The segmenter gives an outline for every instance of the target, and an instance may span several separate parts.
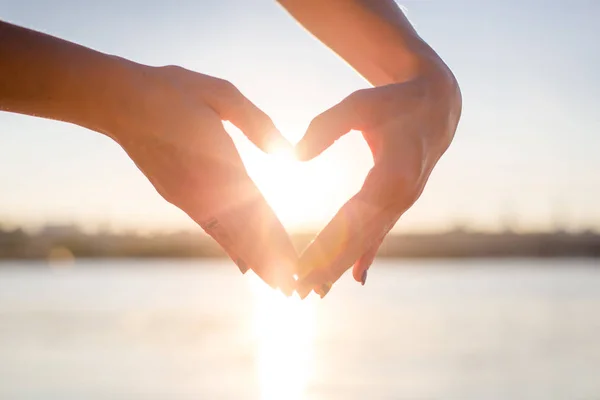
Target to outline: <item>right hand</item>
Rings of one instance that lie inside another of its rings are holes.
[[[223,119],[232,122],[258,147],[266,151],[273,145],[289,145],[268,116],[247,99],[236,87],[227,81],[173,66],[157,67],[128,64],[129,77],[127,87],[119,90],[118,107],[108,119],[110,126],[102,130],[118,142],[149,180],[161,196],[185,212],[218,242],[243,273],[250,268],[273,288],[279,288],[288,295],[292,295],[297,254],[286,231],[248,174],[232,140],[222,125]]]
[[[436,55],[422,62],[419,72],[410,80],[357,91],[338,104],[316,117],[297,146],[297,152],[301,160],[313,159],[349,131],[356,130],[361,132],[372,153],[374,164],[359,192],[347,202],[300,256],[297,292],[304,298],[313,288],[323,298],[334,284],[349,268],[353,268],[354,279],[364,285],[370,267],[384,238],[400,218],[420,197],[433,169],[452,141],[461,114],[462,100],[458,84],[452,73]]]

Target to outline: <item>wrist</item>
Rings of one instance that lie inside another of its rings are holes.
[[[400,55],[391,54],[384,63],[380,65],[381,77],[382,75],[381,85],[400,83],[418,79],[425,79],[436,88],[436,92],[441,93],[445,93],[450,96],[457,99],[460,104],[460,91],[458,83],[454,75],[450,69],[433,49],[418,37],[415,41],[404,46]]]
[[[415,37],[403,38],[402,42],[393,44],[388,48],[380,52],[384,55],[377,60],[379,75],[378,84],[383,85],[396,83],[400,83],[415,79],[423,75],[436,74],[444,74],[450,70],[433,49],[419,37],[415,35]]]
[[[115,108],[113,104],[116,95],[123,90],[123,85],[127,80],[123,79],[126,61],[55,37],[0,21],[0,110],[65,121],[99,131],[103,131],[111,113]]]
[[[82,75],[88,77],[90,81],[83,93],[81,103],[78,108],[78,115],[75,123],[108,136],[116,139],[116,132],[120,131],[124,124],[124,118],[132,108],[132,103],[130,99],[137,71],[143,66],[122,58],[110,55],[102,54],[102,58],[94,65],[88,73]]]

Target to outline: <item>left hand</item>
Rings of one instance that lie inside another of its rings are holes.
[[[345,204],[300,257],[299,266],[300,275],[297,285],[297,291],[303,299],[313,288],[322,298],[347,269],[353,266],[353,278],[364,285],[367,272],[385,236],[407,209],[411,207],[421,194],[433,168],[452,141],[460,117],[462,100],[457,82],[445,65],[435,65],[405,82],[361,90],[353,93],[338,104],[313,119],[305,135],[297,145],[296,150],[298,157],[303,160],[309,160],[317,156],[342,136],[351,130],[361,131],[373,155],[374,163],[360,191]]]
[[[181,209],[202,227],[223,249],[244,274],[250,268],[269,285],[291,296],[296,282],[293,277],[296,272],[297,253],[285,229],[248,174],[232,139],[223,127],[222,120],[231,121],[257,146],[267,152],[272,144],[289,145],[274,125],[270,118],[241,93],[235,86],[227,81],[174,66],[160,67],[148,67],[123,60],[119,65],[119,81],[126,82],[116,88],[114,105],[101,108],[100,129],[119,143],[164,199]]]

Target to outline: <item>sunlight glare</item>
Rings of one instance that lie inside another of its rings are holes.
[[[301,231],[312,230],[330,220],[344,203],[359,190],[372,164],[372,157],[360,133],[346,135],[322,155],[308,162],[297,160],[293,149],[287,141],[274,139],[267,147],[267,153],[263,152],[251,143],[239,130],[229,123],[225,123],[226,127],[237,147],[250,176],[278,217],[287,229]],[[287,138],[300,138],[304,129],[290,129],[285,130]],[[297,135],[289,134],[289,131],[298,133]]]
[[[315,332],[313,303],[309,301],[302,301],[296,296],[288,298],[280,292],[272,289],[257,278],[250,281],[255,301],[254,322],[254,331],[257,341],[257,366],[261,395],[261,400],[279,400],[283,399],[298,400],[305,398],[305,394],[313,367],[313,344]]]
[[[268,153],[280,160],[295,161],[296,159],[294,149],[292,145],[288,142],[284,140],[279,141],[274,141],[268,144],[267,149],[268,147]]]

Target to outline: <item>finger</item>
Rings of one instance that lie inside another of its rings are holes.
[[[334,142],[353,129],[360,129],[362,124],[357,109],[359,100],[359,96],[355,92],[336,105],[314,118],[310,124],[304,136],[296,145],[295,152],[298,159],[306,161],[315,157],[331,146]]]
[[[367,252],[360,257],[353,267],[353,276],[356,281],[360,283],[364,286],[366,282],[368,269],[372,264],[385,237],[397,221],[397,219],[392,222],[386,231],[371,247]]]
[[[235,244],[231,242],[229,235],[223,229],[220,225],[218,219],[213,218],[200,224],[203,229],[215,240],[229,257],[236,265],[242,274],[245,274],[250,268],[243,258],[237,255],[235,248]]]
[[[290,142],[286,139],[276,127],[270,117],[253,103],[245,96],[232,84],[226,81],[221,81],[222,83],[214,100],[213,106],[222,119],[229,121],[242,131],[249,140],[266,153],[271,153],[282,150],[288,152],[292,152],[293,148]]]
[[[242,270],[251,268],[271,287],[280,288],[287,294],[291,295],[295,286],[294,274],[296,273],[297,253],[285,229],[254,183],[248,175],[231,139],[221,126],[211,130],[223,130],[215,135],[211,144],[212,154],[204,153],[200,156],[193,152],[189,160],[183,154],[177,163],[186,165],[184,170],[189,172],[189,176],[172,177],[179,180],[178,189],[171,199],[214,238]]]
[[[254,194],[244,193],[245,198],[231,203],[227,206],[215,211],[212,217],[201,222],[201,226],[221,245],[238,266],[243,273],[248,269],[252,269],[262,279],[273,288],[279,288],[288,295],[292,294],[295,284],[293,277],[296,271],[294,267],[297,259],[297,254],[287,233],[260,193],[256,190]]]
[[[366,253],[362,255],[354,265],[353,270],[353,276],[355,280],[365,286],[367,272],[369,268],[372,264],[385,237],[393,227],[397,221],[396,218],[388,227],[384,234],[376,241]]]
[[[347,202],[300,257],[298,270],[300,278],[298,283],[297,290],[301,297],[306,296],[312,288],[321,288],[323,292],[327,292],[333,283],[363,255],[379,239],[388,231],[390,226],[395,220],[397,215],[395,205],[390,189],[391,183],[385,168],[376,167],[371,170],[360,192]]]
[[[381,244],[381,241],[378,241],[364,254],[360,257],[353,267],[353,276],[356,281],[360,283],[364,286],[366,282],[368,268],[371,266],[375,258],[379,248]]]
[[[322,297],[328,292],[333,284],[372,246],[375,239],[391,218],[385,210],[377,210],[372,206],[358,199],[354,198],[347,203],[302,255],[300,261],[301,271],[309,270],[305,277],[300,280],[297,289],[302,298],[313,288]]]
[[[173,135],[177,140],[147,147],[137,143],[128,146],[128,152],[161,195],[168,201],[181,209],[206,230],[223,248],[243,272],[250,267],[272,287],[279,287],[290,295],[295,285],[294,275],[296,271],[297,254],[286,231],[249,176],[231,138],[224,129],[217,114],[208,113],[197,120],[183,125],[181,135]]]

